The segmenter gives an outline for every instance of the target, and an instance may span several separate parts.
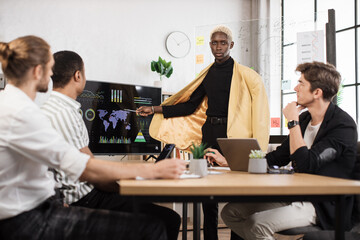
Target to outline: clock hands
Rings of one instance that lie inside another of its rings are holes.
[[[188,39],[185,39],[178,44],[182,44],[184,42],[188,41]]]
[[[184,39],[184,40],[179,42],[174,38],[172,36],[172,38],[176,43],[178,46],[184,42],[188,41],[188,39]]]
[[[179,47],[179,44],[175,38],[173,36],[172,38],[176,43]]]
[[[190,49],[191,44],[189,39],[185,33],[179,31],[175,31],[170,33],[166,39],[165,43],[168,53],[174,57],[179,58],[181,58],[187,55]]]

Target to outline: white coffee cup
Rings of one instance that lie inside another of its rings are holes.
[[[208,175],[208,163],[206,159],[191,159],[189,165],[189,172],[192,174],[198,175],[202,177]]]
[[[251,173],[266,173],[267,171],[267,162],[266,158],[251,158],[250,160],[249,158],[248,172]]]

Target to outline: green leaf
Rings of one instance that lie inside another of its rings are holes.
[[[171,65],[170,68],[168,68],[165,74],[166,77],[168,78],[172,75],[173,71],[173,69]]]
[[[166,66],[166,62],[164,58],[163,60],[160,56],[160,61],[158,62],[160,62],[163,67],[164,65],[164,69]]]
[[[249,158],[254,159],[265,158],[266,154],[267,153],[260,151],[262,150],[251,150],[251,153],[249,154]]]
[[[160,74],[163,75],[164,75],[165,70],[165,66],[161,63],[159,64],[160,68]]]
[[[156,62],[155,67],[157,72],[161,74],[161,64],[158,62]]]
[[[151,63],[151,69],[152,71],[156,71],[155,67],[156,63],[157,62],[153,61]]]
[[[163,75],[164,75],[168,78],[172,75],[173,71],[173,67],[171,65],[171,61],[167,62],[166,61],[165,59],[162,59],[159,55],[158,60],[159,61],[152,61],[151,64],[151,70],[154,71],[155,71],[160,74],[160,80]]]
[[[207,144],[202,143],[198,146],[195,146],[194,142],[193,144],[192,142],[192,147],[190,147],[190,151],[191,151],[193,155],[193,159],[200,159],[204,158],[205,152],[205,151]]]
[[[336,104],[339,106],[341,106],[343,98],[343,94],[344,86],[342,82],[345,80],[343,78],[343,80],[340,84],[339,89],[336,96]]]
[[[170,68],[171,66],[171,61],[170,61],[168,62],[167,62],[165,66],[166,68]]]

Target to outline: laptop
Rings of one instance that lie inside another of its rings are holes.
[[[217,140],[222,152],[226,159],[228,163],[229,167],[232,171],[248,171],[249,155],[252,150],[261,150],[261,149],[256,138],[217,138]]]

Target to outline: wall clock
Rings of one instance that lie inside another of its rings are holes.
[[[184,33],[179,31],[175,31],[170,33],[167,37],[165,42],[166,48],[170,55],[176,58],[180,58],[184,57],[189,53],[191,46],[190,40],[188,36]]]

